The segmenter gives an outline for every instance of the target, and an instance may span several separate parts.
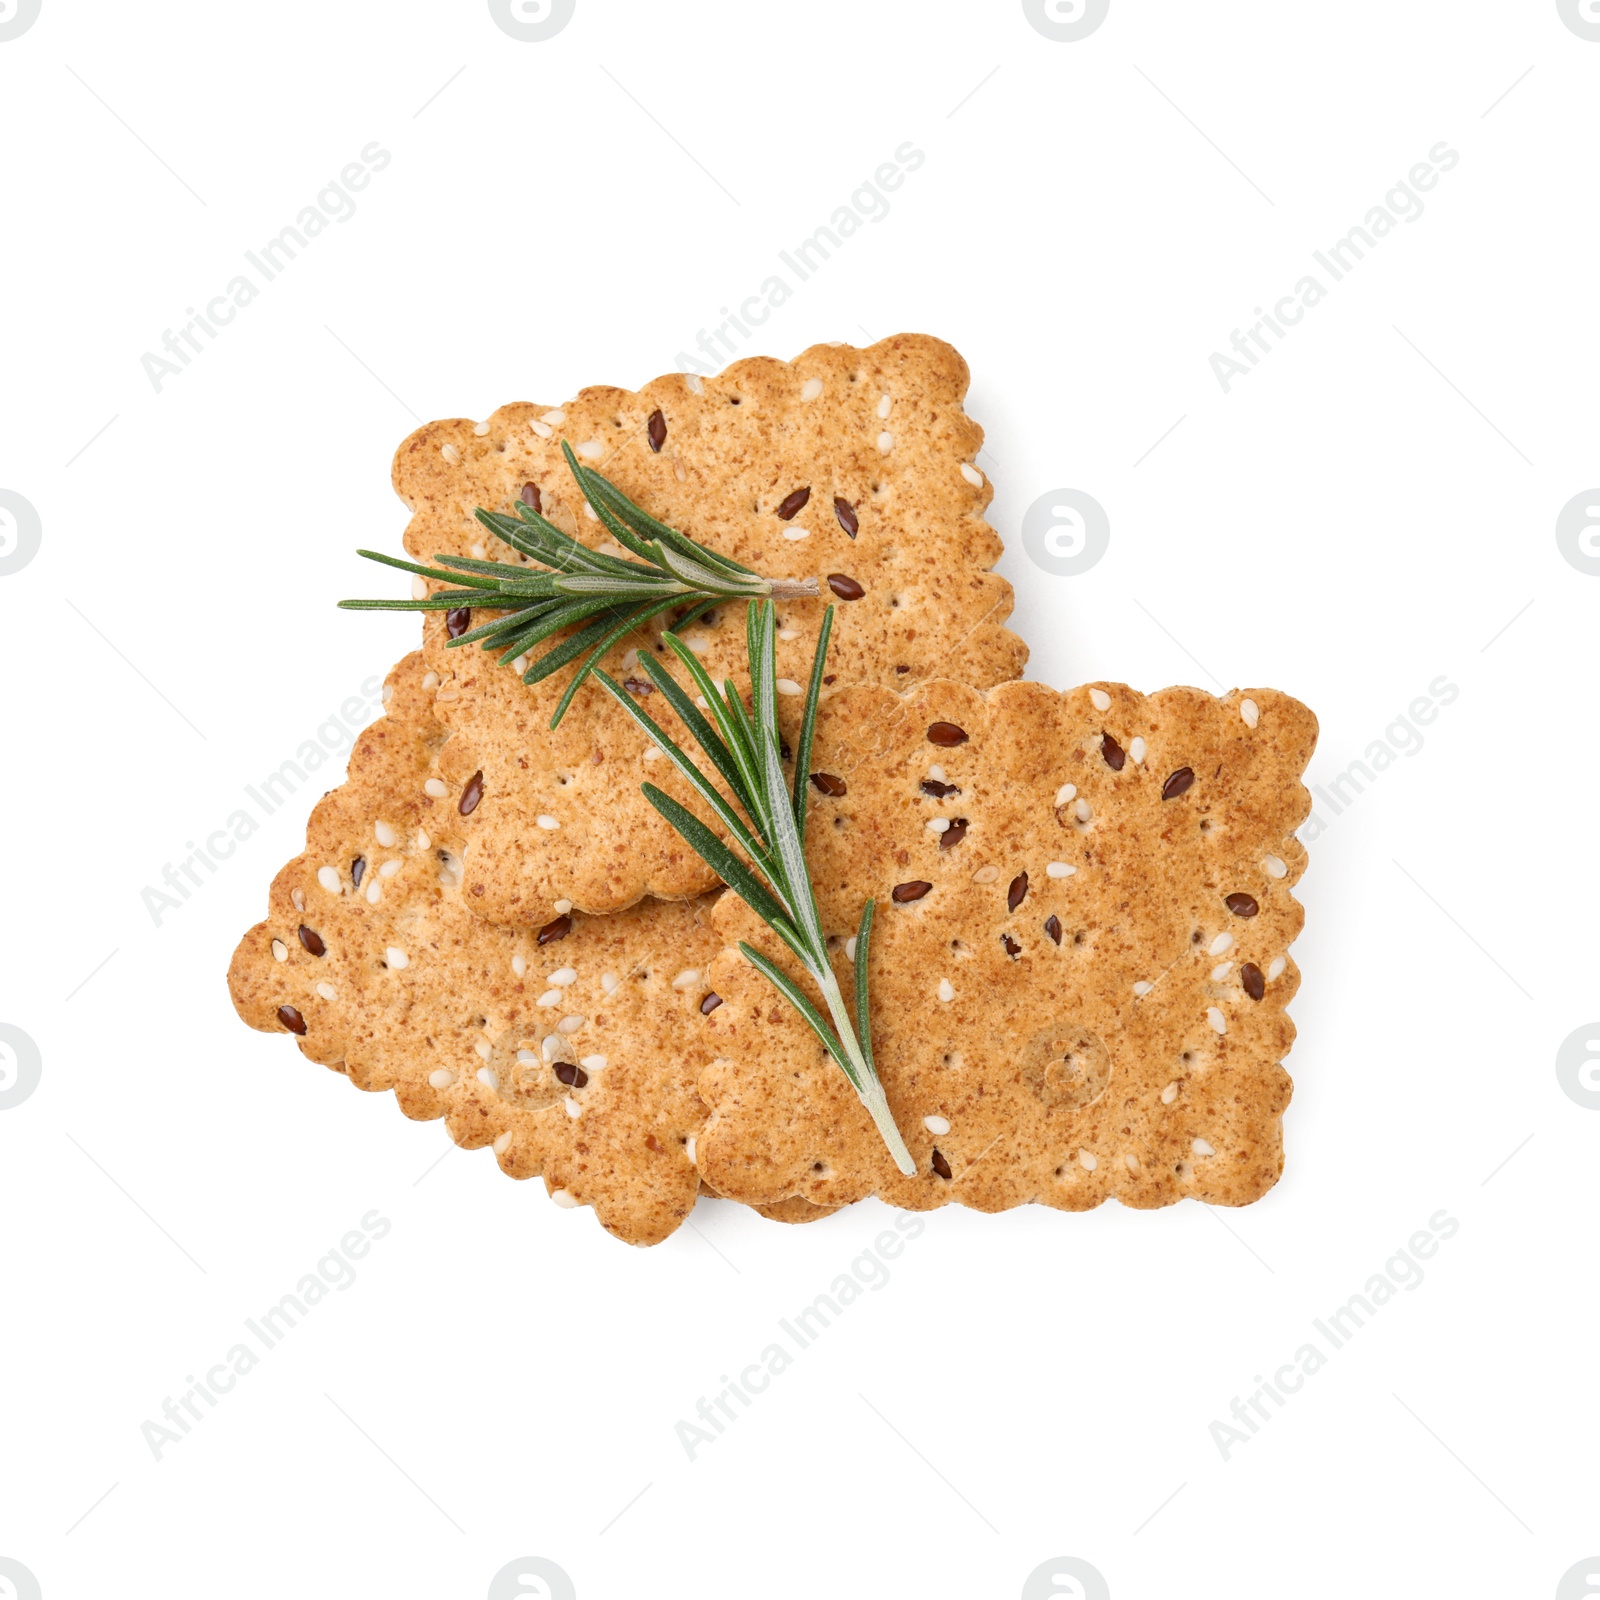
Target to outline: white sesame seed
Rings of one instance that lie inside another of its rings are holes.
[[[553,904],[555,911],[560,915],[565,915],[571,912],[573,908],[573,902],[569,899],[558,899]]]
[[[1076,785],[1067,782],[1058,789],[1055,800],[1056,808],[1065,805],[1074,799],[1077,793]]]
[[[431,840],[426,832],[419,830],[416,839],[416,848],[421,851],[425,851],[429,849],[431,844]]]
[[[541,1051],[544,1061],[548,1064],[554,1062],[563,1046],[563,1041],[559,1035],[552,1034],[545,1037],[541,1043]]]
[[[854,962],[857,944],[857,940],[856,936],[850,936],[845,943],[845,951],[847,959]]]
[[[887,419],[892,409],[892,397],[886,393],[881,396],[877,406],[877,416],[881,419]]]
[[[680,991],[698,983],[702,974],[699,969],[684,969],[677,974],[672,981],[672,988]]]
[[[458,449],[453,443],[445,443],[440,448],[441,457],[452,466],[460,464],[461,457]]]
[[[297,911],[305,911],[305,901],[303,892],[297,887],[291,891],[291,901]]]
[[[326,891],[332,894],[338,894],[341,890],[341,882],[337,870],[330,866],[325,866],[318,868],[317,877],[319,885]]]
[[[877,447],[881,453],[886,454],[892,449],[894,441],[892,433],[886,430],[879,433],[877,440]]]
[[[803,526],[795,526],[791,525],[783,530],[783,536],[786,540],[796,542],[809,538],[810,530]]]
[[[385,821],[379,820],[374,823],[374,833],[377,843],[384,848],[393,848],[397,841],[397,836],[392,826]]]
[[[574,968],[567,966],[559,969],[548,976],[547,980],[551,985],[562,987],[570,985],[576,981],[577,974]]]
[[[1248,727],[1255,728],[1259,720],[1259,708],[1254,700],[1247,698],[1241,701],[1240,710],[1242,718]]]
[[[499,1082],[497,1074],[489,1067],[485,1066],[478,1069],[476,1075],[478,1082],[491,1090],[498,1090]]]
[[[525,653],[516,657],[511,663],[512,670],[520,676],[527,672],[529,665],[529,656]]]
[[[1074,804],[1074,813],[1078,820],[1084,822],[1091,820],[1093,813],[1090,803],[1085,798],[1078,798]]]
[[[1161,1096],[1162,1102],[1169,1105],[1175,1102],[1179,1092],[1179,1084],[1175,1081],[1168,1084],[1163,1090]]]
[[[1063,879],[1076,873],[1077,869],[1074,865],[1058,861],[1053,861],[1047,864],[1046,870],[1047,876],[1053,879]]]
[[[483,1060],[488,1061],[492,1056],[492,1046],[487,1040],[481,1039],[475,1042],[474,1048]]]
[[[937,992],[940,1001],[948,1003],[955,998],[955,991],[948,979],[942,979],[939,984]]]
[[[1234,945],[1234,939],[1231,933],[1221,932],[1209,943],[1209,953],[1214,956],[1219,956],[1227,952]]]
[[[530,419],[529,424],[530,429],[540,438],[547,439],[552,436],[553,430],[549,425],[537,419]]]
[[[564,1209],[573,1209],[578,1207],[580,1203],[570,1192],[563,1189],[553,1191],[550,1197],[553,1203]],[[692,383],[699,381],[691,379]]]
[[[395,858],[383,863],[379,868],[379,876],[385,879],[393,877],[401,870],[404,864],[400,858]]]
[[[938,834],[948,831],[950,824],[950,819],[937,817],[929,820],[926,825],[928,831]]]
[[[551,831],[558,829],[561,825],[558,819],[548,814],[540,814],[536,820],[538,825],[542,830]]]
[[[616,991],[620,984],[620,980],[614,972],[607,972],[602,975],[601,983],[603,991],[609,996]]]
[[[394,684],[386,682],[383,686],[381,692],[381,700],[386,707],[394,697]]]
[[[1225,980],[1232,968],[1233,962],[1225,961],[1212,968],[1210,975],[1211,982],[1219,982]]]
[[[509,1147],[512,1139],[512,1134],[509,1130],[497,1136],[492,1145],[492,1149],[496,1155],[503,1155]]]
[[[689,1136],[685,1144],[685,1154],[691,1165],[697,1165],[697,1142],[695,1136]]]
[[[411,596],[413,600],[421,600],[428,597],[428,586],[426,580],[419,575],[414,575],[411,584]]]
[[[1135,996],[1141,998],[1151,992],[1154,986],[1152,982],[1145,980],[1138,980],[1132,986],[1132,991]]]
[[[1094,688],[1089,691],[1092,704],[1096,710],[1103,713],[1108,710],[1111,704],[1111,699],[1108,693],[1098,688]]]
[[[1192,1142],[1192,1150],[1194,1154],[1201,1156],[1211,1156],[1215,1154],[1214,1148],[1204,1138],[1195,1138]]]
[[[1286,864],[1280,857],[1268,854],[1263,861],[1263,867],[1270,877],[1280,880],[1286,876],[1288,869]]]
[[[934,765],[929,767],[927,776],[931,780],[936,781],[941,783],[947,781],[945,771],[941,765]]]
[[[983,474],[970,464],[962,463],[960,469],[963,478],[973,487],[981,487],[984,482]]]
[[[271,950],[274,957],[278,962],[287,962],[288,953],[285,944],[280,940],[274,938],[271,942]]]
[[[1226,1020],[1219,1008],[1211,1007],[1207,1009],[1207,1019],[1211,1027],[1219,1034],[1225,1034],[1227,1030]]]
[[[430,1085],[436,1088],[443,1088],[451,1086],[456,1080],[456,1073],[450,1069],[440,1068],[430,1072],[428,1080]]]
[[[971,882],[985,884],[997,881],[1000,875],[999,869],[992,865],[987,865],[974,872]]]
[[[393,946],[386,947],[385,958],[390,967],[399,970],[405,969],[409,964],[409,957],[403,949]]]
[[[1097,1169],[1098,1159],[1094,1153],[1086,1149],[1080,1149],[1078,1153],[1078,1161],[1083,1168],[1091,1172]]]
[[[605,1054],[592,1054],[581,1057],[580,1064],[589,1071],[598,1071],[606,1068],[608,1059]]]
[[[928,1115],[923,1120],[925,1129],[935,1135],[941,1136],[950,1133],[951,1123],[944,1117],[937,1115]]]
[[[581,1106],[573,1096],[569,1095],[564,1098],[564,1106],[569,1118],[576,1119],[581,1115]]]
[[[481,421],[476,423],[473,430],[475,435],[481,437],[487,435],[490,429],[490,424],[486,421]]]
[[[440,680],[436,672],[428,671],[421,680],[421,686],[424,690],[431,691],[438,687]]]
[[[808,403],[819,397],[823,391],[823,381],[814,377],[809,379],[803,384],[800,396],[802,401]]]
[[[777,636],[780,640],[787,641],[792,641],[800,636],[799,630],[792,628],[784,628],[779,631]]]
[[[1136,736],[1130,742],[1128,753],[1137,764],[1142,764],[1146,758],[1147,750],[1146,742],[1142,736]]]
[[[537,1002],[538,1006],[547,1008],[561,1004],[564,998],[564,992],[558,988],[552,988],[542,993]]]
[[[527,965],[526,958],[519,953],[513,956],[511,965],[515,976],[521,978],[526,975]]]
[[[790,696],[800,696],[803,691],[799,683],[791,679],[778,678],[775,686],[779,694]]]
[[[593,460],[601,458],[604,454],[604,446],[597,438],[581,442],[576,448],[576,453],[587,460]]]
[[[449,789],[444,782],[437,778],[428,778],[424,784],[424,793],[435,799],[448,797]]]
[[[374,905],[378,904],[382,896],[381,881],[375,876],[369,882],[364,892],[367,902]]]
[[[588,520],[598,522],[600,517],[590,502],[585,500],[583,504],[584,514]]]
[[[337,991],[333,985],[325,981],[321,981],[316,984],[316,991],[321,999],[330,1002],[337,1000]]]
[[[1129,1171],[1136,1172],[1140,1170],[1140,1164],[1136,1155],[1131,1152],[1125,1152],[1123,1158],[1125,1164]]]
[[[1268,980],[1274,980],[1281,976],[1286,968],[1286,959],[1280,956],[1274,959],[1268,968],[1267,975]]]
[[[696,696],[695,702],[698,708],[702,710],[710,710],[709,703],[703,696]]]
[[[570,1035],[580,1030],[585,1024],[587,1020],[585,1016],[579,1015],[569,1015],[561,1019],[557,1026],[559,1032],[565,1035]]]
[[[522,1065],[536,1065],[540,1058],[535,1052],[528,1049],[522,1048],[517,1051],[516,1058],[517,1062]]]

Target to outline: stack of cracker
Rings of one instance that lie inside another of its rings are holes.
[[[821,579],[822,598],[778,603],[779,724],[792,736],[826,604],[837,609],[812,757],[808,862],[836,971],[848,992],[860,908],[875,899],[871,1016],[878,1070],[917,1173],[900,1174],[854,1090],[799,1017],[736,948],[743,939],[782,964],[793,958],[641,796],[647,780],[705,815],[689,788],[625,712],[591,681],[552,733],[561,674],[533,686],[478,648],[447,648],[475,618],[427,612],[423,646],[388,675],[385,715],[358,739],[345,782],[312,812],[305,851],[273,880],[268,917],[241,940],[229,974],[235,1006],[252,1028],[293,1034],[303,1053],[494,1156],[511,1177],[541,1176],[557,1205],[592,1207],[606,1230],[636,1245],[664,1240],[705,1192],[733,1198],[776,1220],[804,1221],[872,1194],[905,1208],[1169,1204],[1184,1197],[1233,1206],[1259,1198],[1280,1176],[1298,907],[1290,892],[1305,863],[1293,831],[1310,809],[1300,778],[1317,731],[1307,709],[1277,691],[1137,693],[1112,682],[1062,693],[1019,681],[1027,649],[1006,627],[1013,593],[992,569],[1003,547],[983,516],[992,491],[974,461],[984,434],[964,412],[967,364],[941,341],[905,335],[862,349],[819,345],[789,363],[748,359],[712,379],[672,374],[636,392],[593,387],[559,408],[511,404],[483,422],[445,421],[418,429],[397,452],[394,485],[414,514],[404,541],[414,560],[489,555],[475,511],[527,504],[594,549],[608,543],[563,462],[563,441],[653,515],[768,577]],[[692,624],[686,639],[714,680],[747,683],[743,601]],[[661,637],[644,628],[603,663],[688,750],[694,745],[636,663]]]

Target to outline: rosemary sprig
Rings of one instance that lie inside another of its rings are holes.
[[[432,580],[460,585],[419,600],[341,600],[343,609],[429,611],[474,607],[498,612],[495,618],[450,640],[448,648],[475,643],[500,653],[501,663],[514,660],[569,628],[577,628],[534,660],[522,675],[525,684],[535,684],[576,660],[580,663],[549,721],[551,730],[559,725],[576,693],[606,652],[630,632],[667,611],[682,610],[669,627],[669,638],[720,601],[814,598],[820,590],[816,579],[767,579],[648,515],[599,472],[581,465],[565,440],[561,447],[578,488],[610,535],[637,559],[617,558],[590,549],[519,500],[514,516],[478,508],[475,517],[497,538],[547,570],[533,571],[523,564],[435,555],[436,568],[361,549],[364,558]]]
[[[713,728],[685,690],[651,655],[641,656],[641,664],[737,798],[742,817],[705,773],[606,672],[594,668],[595,679],[628,711],[718,817],[750,865],[682,805],[649,782],[642,786],[646,798],[716,873],[779,936],[821,992],[832,1026],[788,973],[743,940],[739,950],[796,1009],[850,1080],[903,1175],[914,1175],[916,1167],[893,1120],[873,1059],[868,988],[869,948],[875,903],[869,898],[862,912],[855,943],[855,1020],[851,1018],[830,961],[804,853],[809,756],[834,608],[827,608],[819,636],[796,750],[792,792],[784,776],[776,709],[774,606],[763,600],[747,607],[747,644],[753,707],[748,711],[731,680],[718,687],[683,642],[670,633],[666,640],[712,714]]]

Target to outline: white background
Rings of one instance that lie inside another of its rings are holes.
[[[1599,480],[1594,186],[1600,49],[1564,25],[1555,5],[1119,1],[1091,38],[1052,43],[1008,0],[988,4],[586,0],[554,40],[517,43],[477,4],[135,5],[46,0],[36,25],[0,48],[4,242],[0,483],[38,508],[41,553],[0,583],[5,768],[0,1018],[38,1043],[42,1084],[0,1119],[0,1555],[26,1565],[45,1596],[477,1596],[517,1556],[559,1562],[580,1597],[1014,1596],[1049,1557],[1091,1561],[1115,1597],[1554,1596],[1563,1572],[1599,1550],[1593,1348],[1599,1118],[1560,1090],[1557,1045],[1596,1016],[1594,578],[1560,556],[1558,511]],[[652,378],[910,139],[927,162],[739,353],[927,330],[964,351],[1033,677],[1283,687],[1322,719],[1312,778],[1326,786],[1442,674],[1460,696],[1311,846],[1284,1181],[1248,1211],[939,1213],[870,1291],[692,1463],[673,1432],[888,1225],[876,1203],[794,1230],[715,1202],[659,1249],[633,1252],[394,1109],[237,1023],[222,981],[230,951],[301,839],[306,803],[288,805],[158,928],[139,896],[417,633],[413,618],[341,616],[332,601],[374,586],[353,547],[399,548],[389,455],[415,422]],[[159,1463],[139,1430],[374,1207],[393,1223],[348,1291],[334,1294]],[[158,394],[140,362],[372,140],[393,155],[358,201]],[[1442,1208],[1460,1223],[1425,1271],[1226,1462],[1208,1430]],[[1207,362],[1443,140],[1460,163],[1229,395]],[[1063,486],[1094,495],[1111,518],[1110,553],[1083,577],[1038,571],[1017,538],[1028,505]]]

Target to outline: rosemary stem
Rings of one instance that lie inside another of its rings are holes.
[[[817,578],[812,577],[798,580],[772,579],[767,581],[771,597],[775,599],[787,599],[816,598],[820,592]]]
[[[857,1079],[859,1097],[870,1115],[902,1175],[913,1176],[917,1169],[892,1116],[881,1081],[862,1054],[852,1021],[830,964],[824,957],[820,972],[814,974],[833,1021],[836,1033],[850,1059],[851,1068]]]

